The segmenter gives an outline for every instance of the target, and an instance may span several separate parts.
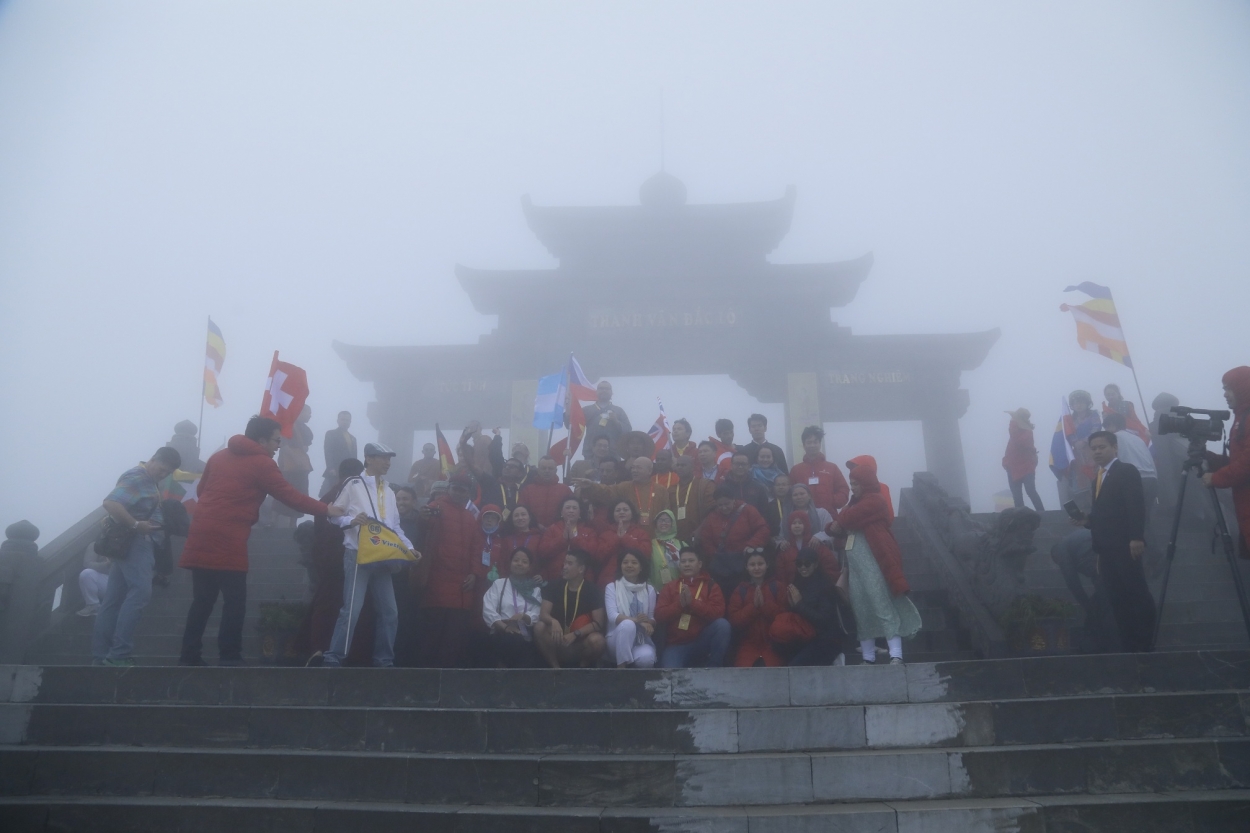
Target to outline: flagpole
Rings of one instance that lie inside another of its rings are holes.
[[[202,381],[200,403],[200,411],[196,438],[197,446],[200,446],[202,442],[202,429],[207,380],[204,374],[205,367],[201,366]],[[211,316],[208,315],[206,329],[206,340],[211,324]]]
[[[1131,350],[1129,356],[1129,366],[1132,373],[1137,391],[1139,395],[1139,400],[1142,406],[1142,412],[1138,420],[1145,424],[1148,422],[1148,413],[1146,409],[1145,401],[1136,372],[1135,365],[1131,363]],[[1116,316],[1119,321],[1121,333],[1123,334],[1125,346],[1127,347],[1127,336],[1124,330],[1122,321],[1119,317],[1118,307],[1116,307]],[[1114,301],[1112,298],[1112,303],[1114,306]],[[1108,294],[1111,294],[1108,288]]]

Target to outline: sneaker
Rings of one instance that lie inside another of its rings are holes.
[[[179,666],[196,667],[204,667],[208,664],[200,657],[196,657],[192,658],[179,658]]]
[[[892,665],[904,665],[904,660],[900,657],[891,657],[889,664]]]
[[[841,666],[846,666],[846,657],[844,653],[839,653],[832,664],[832,665],[836,667]]]
[[[324,660],[324,653],[321,651],[317,651],[309,658],[305,664],[305,667],[315,668],[316,667],[322,667]]]
[[[119,658],[115,659],[111,658],[105,658],[102,662],[103,665],[107,667],[131,667],[135,666],[135,662],[133,658],[128,657],[124,658]]]
[[[101,607],[101,604],[90,604],[78,611],[76,615],[82,617],[88,617],[97,615]]]

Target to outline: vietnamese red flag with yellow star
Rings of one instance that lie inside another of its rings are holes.
[[[300,367],[278,360],[279,353],[275,350],[259,415],[277,421],[282,427],[282,436],[289,438],[293,435],[293,427],[302,411],[309,393],[308,385],[305,371]]]

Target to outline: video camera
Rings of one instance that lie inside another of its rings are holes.
[[[1191,408],[1183,406],[1171,407],[1171,413],[1159,414],[1159,434],[1177,434],[1188,440],[1191,444],[1196,443],[1218,442],[1224,438],[1224,422],[1232,418],[1228,410],[1210,410]],[[1194,415],[1201,415],[1207,418],[1199,418]]]

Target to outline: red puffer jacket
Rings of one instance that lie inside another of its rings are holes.
[[[588,553],[592,560],[592,566],[598,557],[599,539],[591,524],[583,522],[577,525],[574,537],[571,543],[565,539],[565,522],[561,520],[545,530],[539,548],[539,571],[546,580],[553,581],[561,577],[566,555],[570,545],[574,545]]]
[[[854,499],[841,512],[830,528],[839,527],[844,532],[864,535],[889,587],[891,594],[896,596],[909,592],[910,588],[903,570],[901,560],[901,551],[890,529],[893,514],[877,480],[875,459],[868,456],[854,458],[857,464],[851,471],[851,480],[863,486],[863,493]]]
[[[1002,462],[1003,467],[1007,473],[1010,481],[1014,482],[1019,481],[1036,470],[1038,461],[1038,453],[1034,444],[1033,430],[1022,427],[1012,420],[1009,425],[1009,441]]]
[[[478,586],[467,592],[462,589],[466,576],[477,576],[482,550],[475,551],[480,532],[478,522],[474,515],[463,506],[458,506],[443,496],[428,504],[438,512],[425,521],[425,557],[430,559],[429,573],[421,602],[422,607],[472,610],[484,591]],[[483,579],[478,578],[475,585],[480,585]]]
[[[598,562],[598,584],[602,589],[617,578],[617,559],[625,552],[631,549],[641,554],[644,561],[650,560],[652,552],[651,536],[646,528],[636,523],[631,523],[624,536],[619,535],[616,528],[612,528],[601,534],[599,539]]]
[[[807,486],[813,500],[818,507],[826,509],[832,517],[837,517],[839,509],[847,503],[849,488],[847,482],[838,466],[828,461],[822,453],[816,453],[814,460],[803,460],[791,468],[790,475],[791,483]]]
[[[769,529],[765,520],[754,507],[737,499],[734,503],[734,512],[727,516],[715,509],[710,512],[695,535],[695,548],[707,559],[719,552],[730,553],[741,553],[747,548],[763,547],[770,537]]]
[[[536,526],[548,527],[559,520],[559,510],[564,500],[572,496],[572,491],[567,485],[558,482],[550,483],[530,482],[522,487],[518,500],[519,504],[527,507],[533,516],[532,523]]]
[[[197,505],[179,563],[181,567],[247,572],[248,568],[247,542],[252,528],[258,520],[260,507],[267,495],[300,512],[316,515],[326,515],[328,505],[300,493],[284,479],[270,452],[258,443],[242,435],[236,435],[229,440],[227,447],[211,456],[199,481]]]
[[[1212,485],[1218,488],[1231,488],[1240,535],[1239,553],[1242,558],[1250,559],[1250,367],[1242,366],[1228,371],[1222,381],[1234,392],[1236,419],[1229,433],[1229,457],[1219,459],[1225,464],[1212,474]]]

